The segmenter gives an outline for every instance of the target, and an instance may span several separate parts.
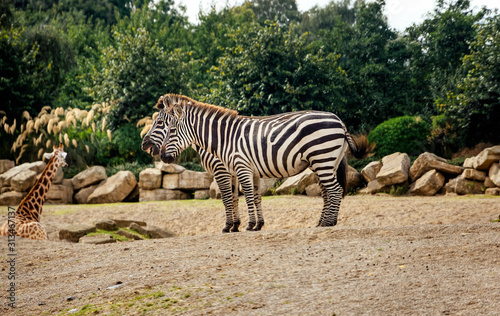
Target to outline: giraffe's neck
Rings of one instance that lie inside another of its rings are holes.
[[[20,222],[26,222],[39,221],[46,195],[51,185],[57,170],[56,158],[55,154],[48,162],[40,177],[24,199],[20,203],[16,212],[16,219]]]

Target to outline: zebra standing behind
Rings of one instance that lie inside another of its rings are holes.
[[[324,205],[318,226],[336,226],[341,199],[345,191],[345,170],[343,176],[344,186],[337,179],[337,169],[345,167],[345,154],[348,147],[356,158],[364,157],[370,150],[367,142],[356,143],[341,120],[333,113],[314,111],[304,111],[294,112],[256,119],[240,116],[234,111],[209,104],[201,103],[181,95],[166,94],[159,99],[156,108],[165,113],[167,129],[167,134],[160,152],[162,160],[168,163],[172,162],[184,149],[193,144],[201,148],[220,159],[230,173],[236,175],[245,195],[249,216],[249,224],[246,230],[260,230],[264,223],[264,219],[255,202],[254,195],[254,175],[265,178],[288,177],[298,174],[308,167],[317,174],[322,191]],[[257,220],[254,214],[257,209]]]

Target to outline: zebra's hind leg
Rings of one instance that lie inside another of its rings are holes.
[[[262,198],[260,192],[260,177],[256,174],[253,179],[254,187],[254,202],[256,207],[257,217],[257,222],[255,227],[254,228],[255,231],[260,231],[261,229],[264,225],[264,221],[262,209],[262,202],[261,204]]]
[[[327,185],[325,185],[325,189],[327,193],[329,201],[329,205],[324,218],[320,226],[335,226],[337,223],[341,200],[343,194],[343,190],[336,178],[332,178],[334,179]]]
[[[321,194],[323,199],[323,203],[324,203],[321,215],[317,227],[325,226],[324,225],[324,223],[328,209],[330,204],[327,192],[323,184],[321,183],[319,183],[321,190]]]
[[[232,232],[239,232],[240,221],[239,212],[238,205],[239,207],[239,187],[237,179],[234,175],[232,178],[232,183],[231,187],[232,191],[232,204],[233,208],[232,221],[233,224],[230,230]]]

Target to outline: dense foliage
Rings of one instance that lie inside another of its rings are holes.
[[[250,0],[238,6],[199,13],[199,23],[192,24],[174,0],[28,0],[0,0],[0,97],[2,101],[0,157],[25,161],[33,159],[44,145],[37,141],[36,153],[21,153],[22,145],[33,146],[33,136],[56,140],[69,136],[69,143],[86,144],[95,154],[80,153],[86,164],[98,163],[112,166],[126,162],[148,163],[151,159],[140,150],[140,131],[136,124],[141,118],[152,115],[159,95],[166,93],[184,94],[199,100],[233,108],[246,115],[263,115],[306,109],[331,111],[339,115],[351,132],[373,132],[388,124],[401,129],[393,132],[399,136],[418,137],[419,142],[408,151],[424,150],[421,140],[426,131],[420,129],[417,136],[402,117],[422,117],[418,127],[428,127],[430,149],[441,149],[448,154],[462,146],[481,141],[499,142],[498,124],[500,103],[500,37],[498,13],[485,8],[473,11],[468,0],[438,1],[436,9],[428,14],[423,22],[400,32],[392,29],[384,15],[385,1],[341,0],[303,12],[298,11],[295,0]],[[79,109],[90,112],[94,105],[105,103],[111,106],[103,126],[101,116],[96,131],[87,128],[92,124],[49,133],[26,136],[26,127],[30,118],[39,118],[53,109],[67,113]],[[377,153],[395,149],[390,136],[376,136]],[[21,146],[13,146],[24,133],[26,138]],[[100,141],[88,141],[91,134]]]

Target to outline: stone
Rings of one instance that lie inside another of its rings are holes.
[[[137,231],[139,234],[147,236],[152,239],[165,238],[175,237],[174,233],[168,230],[152,226],[153,227],[143,227],[134,223],[132,223],[129,228]]]
[[[147,168],[143,170],[142,170],[139,175],[139,188],[150,190],[152,189],[156,189],[161,187],[162,178],[162,174],[161,170],[154,168]]]
[[[139,235],[135,233],[130,232],[122,229],[118,229],[116,232],[117,235],[123,236],[129,239],[136,240],[144,240],[144,238]]]
[[[375,179],[375,180],[369,182],[366,187],[358,191],[358,193],[363,194],[375,194],[381,192],[384,188],[384,186],[380,184],[378,180]]]
[[[2,187],[0,190],[0,194],[2,194],[6,192],[15,191],[14,188],[13,188],[10,186],[6,187]]]
[[[116,219],[112,219],[116,224],[119,227],[128,227],[133,223],[135,223],[140,226],[147,226],[146,222],[137,220],[132,220]]]
[[[192,190],[209,189],[213,178],[209,173],[205,172],[198,172],[189,170],[185,170],[184,172],[177,174],[167,174],[163,176],[163,183],[162,187],[165,189],[176,190],[180,189],[183,190]]]
[[[95,190],[98,186],[98,184],[96,184],[81,189],[74,195],[74,199],[77,204],[87,204],[88,198]]]
[[[92,204],[111,203],[122,202],[134,189],[137,184],[137,181],[134,175],[131,171],[126,170],[124,171],[120,171],[114,175],[101,182],[97,188],[90,195],[87,200],[87,203]]]
[[[106,171],[104,167],[100,166],[93,166],[79,173],[72,178],[72,182],[75,190],[78,190],[82,188],[87,187],[91,185],[99,183],[107,178]]]
[[[488,188],[492,188],[496,187],[495,183],[493,183],[493,182],[489,177],[488,175],[485,179],[484,184],[485,187]]]
[[[59,239],[64,240],[66,240],[72,242],[78,242],[80,238],[84,236],[89,233],[96,232],[96,227],[93,225],[72,225],[66,227],[59,230],[58,235],[59,235]]]
[[[385,186],[399,184],[403,183],[407,181],[410,167],[410,159],[406,153],[395,152],[396,153],[386,156],[382,160],[382,167],[378,174],[377,173],[376,179],[381,186]]]
[[[60,184],[52,184],[47,193],[46,198],[46,204],[72,204],[73,200],[73,191],[72,187],[70,187]]]
[[[161,161],[156,161],[155,164],[155,168],[166,173],[171,174],[178,174],[184,172],[186,169],[183,167],[179,165],[175,164],[168,164]]]
[[[113,231],[118,229],[118,225],[112,220],[100,220],[95,223],[96,229],[99,229],[109,231]]]
[[[305,192],[305,188],[310,185],[318,182],[317,175],[311,170],[308,168],[302,172],[294,176],[288,178],[276,189],[276,193],[282,195],[290,194],[294,191],[294,193],[301,194]]]
[[[367,183],[368,183],[376,179],[376,176],[379,172],[382,167],[382,163],[379,161],[375,161],[371,162],[362,169],[361,174]]]
[[[474,165],[475,157],[469,157],[471,158],[466,158],[464,161],[463,166],[464,168],[468,168],[470,169],[474,168]]]
[[[211,184],[209,190],[209,194],[212,199],[221,199],[221,192],[217,183],[214,178]]]
[[[500,160],[500,145],[499,145],[488,148],[485,149],[475,157],[475,160],[473,165],[474,169],[483,170],[488,170],[493,163],[498,163]]]
[[[15,166],[15,162],[11,160],[4,159],[0,159],[0,174],[2,174]]]
[[[281,178],[260,178],[260,192],[261,196],[270,196],[276,193],[276,186],[281,182]]]
[[[491,165],[491,166],[488,173],[488,176],[493,183],[498,187],[500,187],[500,165],[499,163],[495,163]]]
[[[28,192],[9,191],[9,192],[2,193],[0,196],[0,205],[9,206],[16,206],[20,204],[20,203],[24,198],[27,194]]]
[[[140,189],[138,185],[136,185],[132,191],[123,201],[124,202],[139,202]]]
[[[21,171],[11,178],[10,184],[14,190],[20,192],[29,191],[34,185],[36,183],[37,173],[36,171],[28,169],[26,169]]]
[[[478,181],[484,181],[486,177],[486,173],[487,172],[474,169],[465,169],[463,173],[464,174],[464,178],[467,179]]]
[[[322,193],[321,186],[317,183],[313,183],[305,188],[306,195],[309,196],[315,197],[316,196],[321,196],[321,191]]]
[[[79,239],[79,243],[88,244],[100,244],[115,243],[116,241],[111,235],[107,234],[96,234],[98,235],[87,236],[83,236]]]
[[[8,170],[4,173],[0,175],[0,187],[11,186],[11,179],[19,173],[24,170],[31,170],[36,172],[36,174],[40,173],[46,165],[44,162],[40,161],[39,162],[29,163],[25,163],[21,165],[17,166],[14,167]],[[40,170],[38,170],[42,167],[44,167]]]
[[[25,167],[38,173],[36,174],[42,173],[42,172],[46,167],[47,164],[45,162],[41,161],[38,161],[34,162],[25,164],[28,165]]]
[[[461,175],[455,178],[450,180],[449,182],[445,184],[445,190],[446,194],[455,193],[460,195],[471,194],[483,194],[482,188],[483,190],[483,183],[465,179],[463,173]]]
[[[364,179],[362,175],[354,168],[348,165],[347,180],[347,188],[355,188],[362,187],[364,184]]]
[[[485,191],[485,195],[489,195],[498,196],[500,195],[500,188],[496,187],[494,188],[487,188]]]
[[[424,174],[433,169],[435,169],[440,172],[452,176],[457,176],[462,173],[463,169],[462,167],[448,164],[446,159],[439,157],[432,153],[424,152],[415,160],[409,171],[410,182],[413,182]]]
[[[202,200],[211,198],[210,197],[209,190],[198,190],[194,192],[194,199]]]
[[[139,200],[140,202],[147,201],[154,201],[177,200],[184,200],[190,198],[189,194],[180,190],[158,189],[152,190],[148,190],[140,189],[140,195]]]
[[[58,167],[56,171],[56,172],[55,176],[53,180],[53,184],[61,184],[63,182],[64,176],[64,172],[62,167]]]
[[[432,196],[436,194],[443,186],[445,181],[445,177],[440,173],[434,169],[429,171],[415,181],[410,186],[408,193],[410,195],[428,196]]]

